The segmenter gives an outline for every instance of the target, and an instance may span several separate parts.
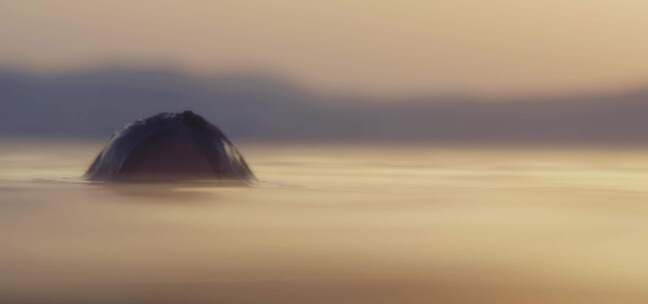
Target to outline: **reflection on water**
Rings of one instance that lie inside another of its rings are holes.
[[[529,303],[645,303],[648,298],[648,263],[646,237],[648,230],[648,151],[567,149],[557,150],[365,146],[287,146],[245,145],[241,148],[260,181],[249,187],[203,183],[177,184],[93,184],[79,179],[101,144],[16,142],[0,144],[0,302],[63,303]]]

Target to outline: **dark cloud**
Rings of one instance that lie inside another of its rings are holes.
[[[50,75],[40,75],[5,69],[0,72],[0,135],[8,136],[88,138],[106,138],[127,122],[163,111],[195,110],[219,125],[234,138],[256,140],[337,141],[412,141],[473,143],[504,142],[526,142],[555,143],[560,142],[641,144],[648,140],[648,121],[644,118],[648,110],[648,91],[637,90],[614,94],[545,97],[501,98],[454,95],[442,96],[412,96],[376,98],[311,92],[281,77],[262,73],[235,73],[213,76],[199,76],[186,74],[170,69],[116,68],[104,67],[91,70]]]

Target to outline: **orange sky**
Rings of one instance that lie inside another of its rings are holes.
[[[488,0],[326,0],[320,1],[290,0],[169,0],[134,0],[130,1],[100,0],[0,0],[0,64],[25,66],[36,69],[63,69],[111,62],[176,65],[199,71],[244,68],[260,68],[281,73],[314,87],[380,93],[427,91],[518,93],[595,90],[648,83],[648,3],[644,0]]]

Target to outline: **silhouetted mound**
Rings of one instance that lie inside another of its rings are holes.
[[[97,157],[86,173],[86,178],[93,180],[166,180],[189,179],[219,179],[248,180],[254,178],[253,174],[240,153],[221,131],[202,117],[190,111],[179,113],[162,113],[130,124],[113,136]]]

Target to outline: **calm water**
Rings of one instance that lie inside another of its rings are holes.
[[[179,185],[123,185],[86,183],[79,178],[102,144],[5,142],[0,147],[0,303],[519,303],[646,303],[648,299],[648,150],[456,148],[329,145],[275,146],[247,144],[240,147],[260,180],[250,188],[202,183]]]

